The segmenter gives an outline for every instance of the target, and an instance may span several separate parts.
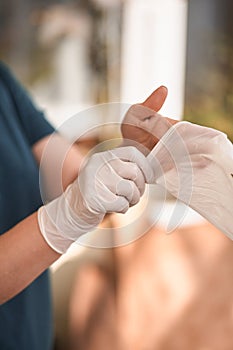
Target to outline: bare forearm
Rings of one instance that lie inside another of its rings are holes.
[[[37,213],[34,213],[1,236],[0,239],[0,304],[8,300],[20,292],[56,260],[61,256],[51,248],[46,242],[40,232],[37,220]]]
[[[41,175],[43,175],[43,182],[44,187],[41,189],[47,200],[51,200],[61,195],[65,188],[70,184],[76,179],[78,175],[81,162],[83,158],[79,150],[79,147],[75,144],[71,146],[70,142],[69,142],[60,135],[56,133],[51,135],[44,138],[39,141],[34,145],[32,150],[35,158],[38,164],[40,165]]]

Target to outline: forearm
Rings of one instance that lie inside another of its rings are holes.
[[[43,195],[47,200],[51,200],[61,195],[66,188],[70,184],[77,178],[83,157],[79,150],[79,148],[76,144],[70,145],[72,144],[60,135],[55,133],[44,138],[39,141],[34,145],[32,150],[35,158],[37,162],[40,166],[40,173],[43,177],[43,188],[41,188]]]
[[[38,276],[56,260],[61,256],[47,244],[40,231],[36,212],[19,223],[0,237],[0,304],[8,300],[17,294],[32,282]],[[50,136],[46,137],[38,142],[33,148],[33,152],[39,164],[44,154],[46,158],[45,150],[49,140],[51,143],[46,152],[48,157],[42,166],[45,174],[46,188],[50,190],[45,194],[52,199],[60,195],[69,184],[74,181],[77,176],[82,158],[76,146],[70,147],[69,143],[59,135],[54,134],[50,140]]]
[[[11,298],[20,292],[45,270],[55,261],[61,256],[51,248],[46,242],[40,232],[37,219],[37,213],[34,213],[15,226],[0,237],[0,303],[3,303]]]

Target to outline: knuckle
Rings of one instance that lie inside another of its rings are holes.
[[[108,162],[113,161],[118,159],[117,152],[117,150],[116,150],[112,149],[114,150],[109,150],[105,152],[105,158]]]
[[[125,170],[123,166],[121,165],[119,168],[118,166],[117,173],[122,179],[125,175],[125,171],[123,170]]]
[[[137,155],[138,153],[138,151],[136,147],[135,146],[131,146],[133,155]]]
[[[134,155],[135,153],[135,147],[133,146],[128,146],[127,148],[129,152],[130,153]]]
[[[132,171],[133,179],[135,179],[139,176],[140,172],[139,167],[138,168],[137,164],[133,163],[132,166]]]

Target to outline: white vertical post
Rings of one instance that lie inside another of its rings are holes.
[[[143,101],[154,89],[161,85],[167,86],[169,91],[167,101],[161,111],[162,114],[178,119],[182,117],[183,112],[185,77],[186,47],[187,17],[187,11],[188,5],[186,0],[127,0],[125,3],[123,25],[122,67],[121,86],[121,101],[131,103]]]
[[[87,60],[87,47],[86,38],[73,34],[75,35],[68,35],[60,42],[55,58],[55,66],[57,69],[56,73],[57,77],[58,92],[60,100],[64,102],[80,104],[81,105],[87,103],[90,78],[86,62]]]

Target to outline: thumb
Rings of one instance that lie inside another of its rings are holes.
[[[142,105],[151,109],[157,112],[161,109],[167,97],[168,91],[166,87],[165,86],[161,86],[155,90],[141,105]]]
[[[168,91],[166,87],[165,86],[161,86],[155,90],[143,103],[141,103],[142,106],[147,107],[157,112],[161,109],[167,97]],[[170,119],[172,118],[165,117],[167,122],[168,122],[168,125],[172,126],[178,122],[178,120]]]

